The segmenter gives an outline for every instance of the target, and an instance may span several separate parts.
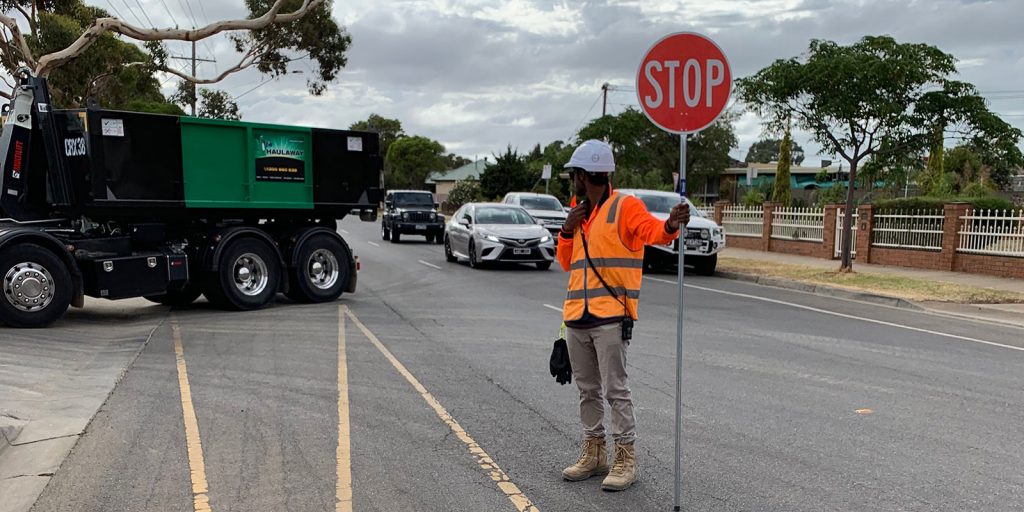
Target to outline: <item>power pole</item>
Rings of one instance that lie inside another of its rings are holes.
[[[196,78],[197,68],[197,62],[208,62],[212,63],[217,61],[210,59],[196,58],[196,41],[191,41],[191,57],[175,56],[169,56],[173,59],[186,60],[191,60],[191,76]],[[193,81],[191,84],[192,91],[191,112],[191,116],[196,116],[197,86]]]
[[[609,88],[610,88],[610,84],[606,82],[607,83],[603,83],[601,87],[603,92],[602,118],[606,115],[607,100],[607,96]]]

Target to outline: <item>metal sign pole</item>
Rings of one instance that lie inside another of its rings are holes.
[[[681,509],[682,489],[682,394],[683,389],[682,378],[683,359],[682,355],[683,339],[684,267],[684,259],[686,247],[686,226],[680,225],[678,244],[678,302],[677,325],[676,362],[676,393],[675,416],[675,472],[674,511],[679,512]],[[680,138],[680,161],[679,186],[680,202],[685,202],[686,186],[686,155],[687,133],[681,133]]]

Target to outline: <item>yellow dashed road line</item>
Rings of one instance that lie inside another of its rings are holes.
[[[344,306],[339,306],[338,345],[338,430],[337,463],[336,500],[336,512],[349,512],[353,511],[352,496],[351,455],[349,412],[349,403],[345,327],[345,318],[344,313],[348,309]]]
[[[346,308],[345,312],[350,319],[390,362],[405,379],[411,384],[438,416],[466,446],[475,459],[480,468],[495,482],[497,486],[508,498],[519,512],[539,512],[539,508],[532,503],[515,484],[511,482],[508,476],[459,424],[434,397],[383,344],[351,311]]]
[[[172,320],[171,324],[175,346],[177,369],[184,424],[185,428],[187,450],[190,472],[195,512],[212,512],[209,500],[203,453],[196,413],[192,402],[191,393],[183,351],[182,340],[179,327],[176,320]]]

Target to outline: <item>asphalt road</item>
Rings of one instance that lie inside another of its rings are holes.
[[[656,274],[645,279],[638,322],[629,352],[631,380],[638,418],[640,480],[626,493],[603,493],[598,479],[577,483],[562,482],[559,471],[578,454],[577,395],[574,386],[558,386],[547,372],[547,359],[560,322],[559,308],[567,276],[555,267],[547,272],[519,266],[485,270],[445,262],[441,247],[412,240],[395,245],[379,240],[379,225],[346,220],[340,229],[363,263],[358,292],[329,305],[295,305],[283,299],[273,308],[251,313],[222,313],[204,305],[175,311],[156,331],[36,503],[34,511],[183,510],[345,510],[350,489],[354,511],[493,511],[525,509],[527,500],[539,511],[651,511],[672,509],[676,276]],[[1024,510],[1024,331],[710,278],[685,277],[684,511],[944,510]]]

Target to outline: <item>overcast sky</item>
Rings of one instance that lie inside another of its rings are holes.
[[[571,139],[582,124],[601,114],[600,87],[605,82],[625,88],[609,94],[609,113],[617,113],[637,102],[633,86],[639,61],[650,45],[665,34],[692,30],[711,36],[727,54],[735,78],[750,75],[775,60],[802,54],[812,38],[824,38],[848,44],[865,35],[891,35],[899,41],[932,44],[959,58],[960,79],[972,82],[991,100],[991,108],[1017,127],[1024,126],[1024,0],[635,0],[580,2],[513,0],[462,0],[334,1],[334,16],[353,36],[348,65],[323,97],[310,97],[306,92],[304,74],[294,74],[258,87],[263,78],[251,70],[225,80],[220,87],[237,96],[244,120],[343,128],[374,113],[401,120],[406,133],[436,138],[451,152],[473,158],[502,152],[508,143],[526,153],[534,144]],[[138,0],[154,24],[190,25],[243,14],[243,0]],[[201,57],[214,56],[220,63],[202,65],[199,74],[214,74],[236,58],[223,36],[200,46]],[[762,134],[758,118],[745,113],[736,124],[739,146],[731,153],[739,159]],[[134,0],[93,0],[104,8],[116,7],[130,21],[140,10]],[[817,165],[818,147],[797,133],[808,154],[807,164]],[[295,63],[294,70],[310,72],[304,64]]]

